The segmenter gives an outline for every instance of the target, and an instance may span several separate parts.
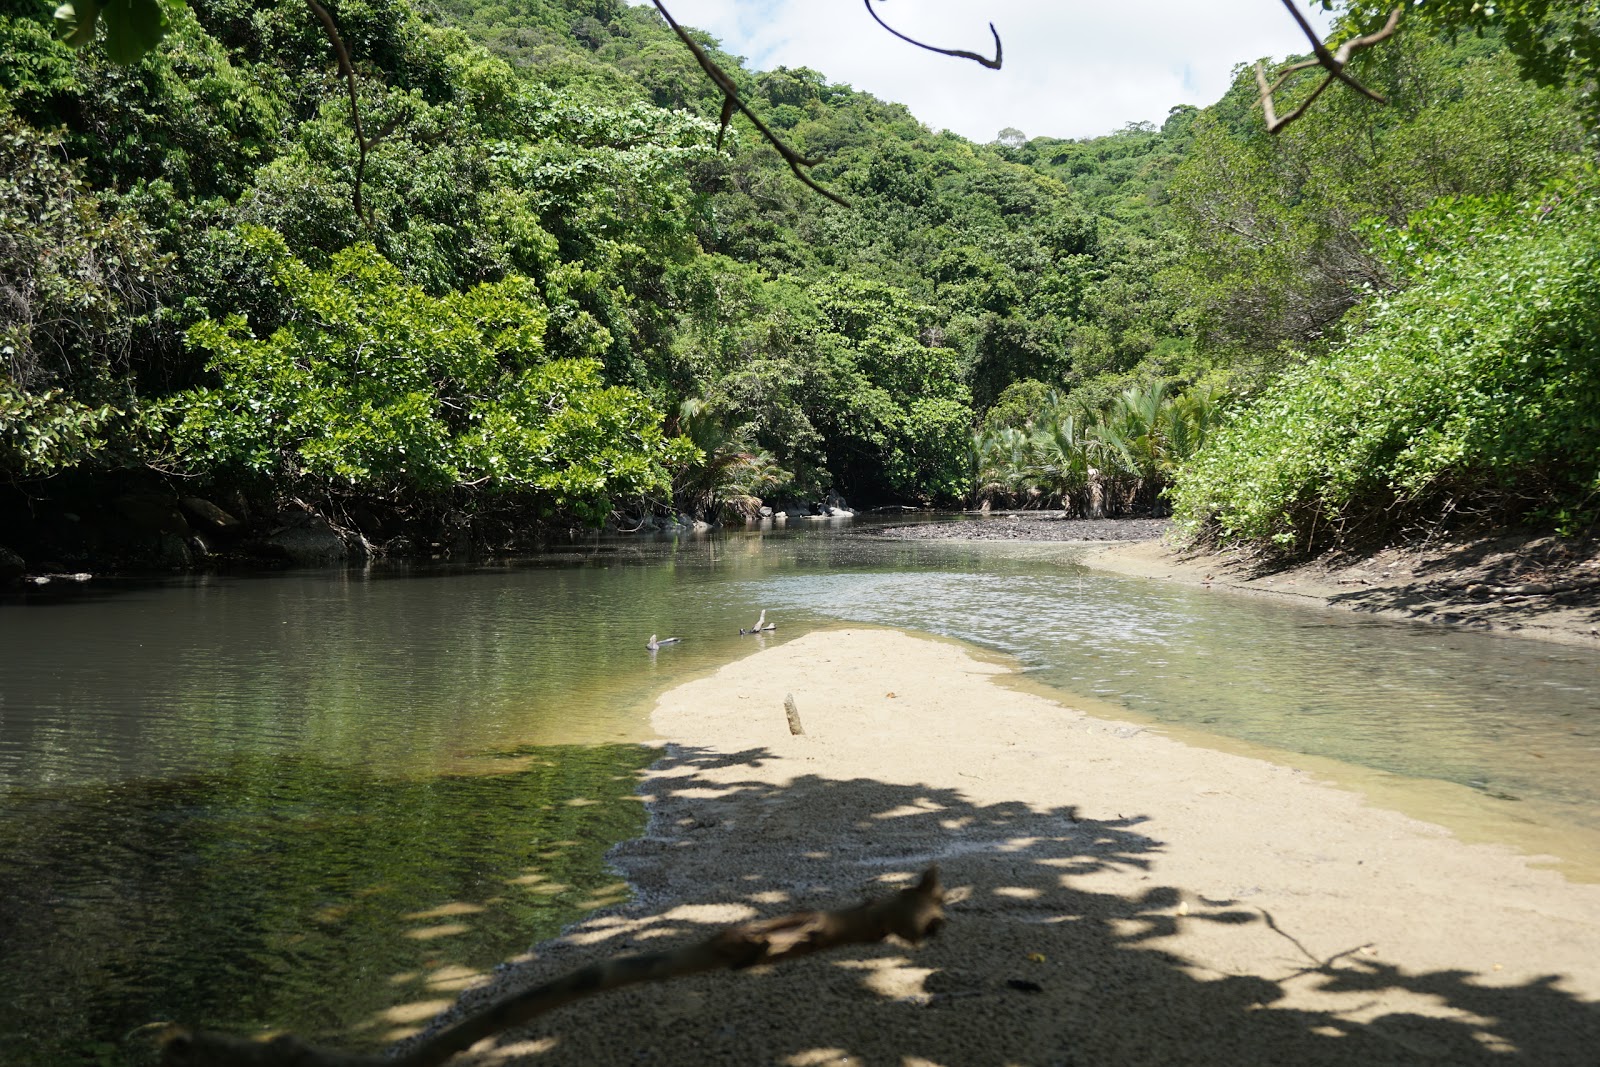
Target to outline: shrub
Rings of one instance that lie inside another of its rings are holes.
[[[1600,197],[1586,180],[1565,183],[1531,204],[1471,199],[1440,201],[1399,230],[1370,229],[1374,246],[1409,287],[1395,294],[1371,297],[1358,311],[1360,332],[1328,353],[1284,375],[1182,470],[1174,496],[1179,518],[1200,534],[1224,542],[1254,542],[1287,553],[1308,553],[1354,535],[1389,537],[1398,523],[1432,521],[1462,510],[1517,515],[1592,512],[1600,474]]]

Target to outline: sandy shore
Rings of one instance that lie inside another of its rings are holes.
[[[648,835],[618,847],[613,859],[641,894],[630,906],[598,914],[463,997],[465,1008],[601,958],[703,937],[717,925],[807,907],[837,907],[908,880],[932,862],[960,892],[944,934],[919,950],[891,944],[841,952],[747,974],[717,974],[618,991],[567,1007],[468,1055],[465,1062],[546,1064],[1011,1065],[1523,1063],[1593,1067],[1600,1058],[1600,886],[1574,883],[1503,846],[1474,845],[1285,766],[1184,744],[1138,725],[1097,719],[995,681],[1009,668],[975,659],[955,644],[860,628],[812,633],[755,653],[663,696],[652,721],[671,747],[642,784],[653,815]],[[782,703],[793,693],[807,733],[790,736]]]

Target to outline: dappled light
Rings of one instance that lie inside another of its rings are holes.
[[[948,929],[915,952],[887,942],[741,975],[713,975],[607,993],[600,1004],[573,1006],[499,1038],[472,1062],[582,1064],[643,1059],[652,1063],[750,1062],[972,1065],[1033,1061],[1041,1049],[1054,1048],[1063,1063],[1247,1063],[1393,1064],[1414,1062],[1579,1064],[1600,1039],[1600,1012],[1552,978],[1508,985],[1490,970],[1413,972],[1383,959],[1381,944],[1312,945],[1268,911],[1212,887],[1161,884],[1158,871],[1165,846],[1156,822],[1136,812],[1112,819],[1088,819],[1076,808],[976,802],[958,790],[805,774],[780,786],[737,774],[774,757],[760,748],[730,753],[677,747],[649,781],[675,838],[648,837],[620,845],[615,859],[646,887],[655,883],[659,864],[689,870],[701,892],[663,911],[630,908],[590,920],[519,968],[522,981],[543,981],[595,959],[690,942],[725,924],[803,906],[832,906],[881,884],[904,885],[923,862],[936,859],[950,888]],[[1169,940],[1203,926],[1211,945],[1236,937],[1269,939],[1275,967],[1264,974],[1228,973],[1172,952]],[[742,869],[771,852],[776,812],[812,813],[782,820],[788,861]],[[1107,871],[1151,882],[1136,892],[1104,892],[1085,887]],[[830,812],[855,812],[842,833]],[[473,990],[465,1004],[480,1004],[486,992]],[[596,1026],[599,1018],[628,1021],[623,1026]]]

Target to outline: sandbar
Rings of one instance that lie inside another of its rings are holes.
[[[492,1064],[874,1065],[1429,1064],[1518,1063],[1594,1067],[1600,1056],[1600,886],[1574,881],[1505,845],[1473,844],[1286,765],[1182,742],[1145,725],[1096,717],[1000,682],[1012,668],[947,641],[854,626],[783,639],[661,696],[652,716],[667,753],[640,782],[651,815],[648,833],[615,849],[611,859],[637,890],[631,903],[598,912],[467,992],[452,1014],[599,959],[701,939],[720,925],[805,908],[836,908],[903,884],[934,863],[955,891],[947,929],[923,947],[877,944],[742,973],[710,974],[603,994],[561,1009],[466,1054],[461,1062]],[[783,702],[792,693],[805,733],[791,736]]]

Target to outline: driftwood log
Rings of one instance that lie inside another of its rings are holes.
[[[787,694],[785,700],[785,710],[791,735],[804,735],[804,730],[800,718],[797,705],[792,694]]]
[[[914,886],[852,908],[834,911],[807,911],[727,927],[703,942],[681,948],[599,962],[538,986],[511,995],[419,1041],[401,1055],[348,1053],[311,1046],[288,1034],[264,1041],[173,1027],[162,1038],[162,1063],[168,1067],[435,1067],[482,1040],[580,998],[629,985],[725,969],[735,970],[776,963],[848,945],[878,942],[892,935],[917,945],[944,925],[944,894],[936,868],[929,868]]]

